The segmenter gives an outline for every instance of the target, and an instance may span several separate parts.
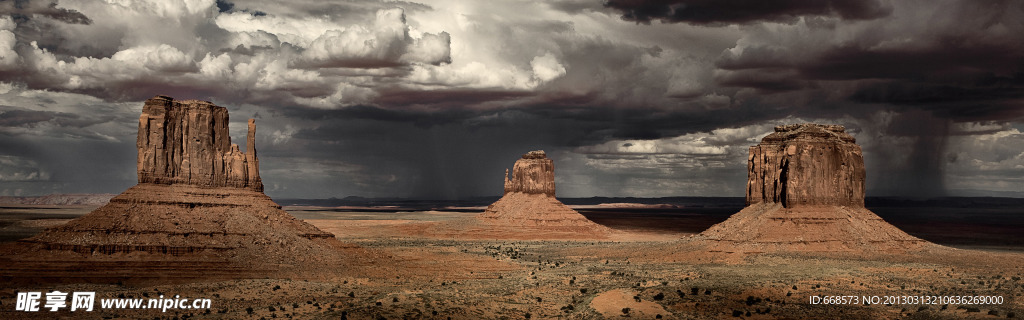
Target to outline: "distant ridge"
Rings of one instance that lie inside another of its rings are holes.
[[[105,194],[51,194],[43,196],[0,196],[0,204],[31,205],[102,205],[106,203],[117,194]]]

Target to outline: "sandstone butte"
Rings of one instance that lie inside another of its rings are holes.
[[[611,229],[591,221],[555,198],[554,164],[543,151],[530,151],[515,162],[511,172],[506,169],[504,180],[504,194],[499,200],[488,206],[484,212],[469,218],[426,224],[410,224],[400,228],[405,233],[438,238],[537,240],[600,239],[608,239],[613,233]]]
[[[473,220],[486,229],[498,230],[511,229],[501,232],[491,233],[497,235],[504,234],[514,238],[531,237],[529,236],[560,238],[600,238],[607,237],[611,230],[589,220],[581,214],[555,199],[554,163],[547,157],[544,151],[530,151],[515,162],[510,175],[507,169],[504,184],[504,195]]]
[[[764,137],[759,144],[749,148],[746,207],[725,221],[715,225],[695,237],[713,252],[845,252],[864,253],[913,251],[929,244],[925,241],[909,235],[888,223],[864,207],[865,189],[865,168],[861,148],[842,125],[794,124],[775,127],[774,132]]]
[[[24,250],[12,258],[18,265],[7,269],[5,276],[21,274],[30,277],[40,276],[38,266],[57,271],[62,268],[76,270],[76,277],[105,277],[122,271],[135,277],[212,277],[230,278],[292,273],[297,274],[310,269],[345,268],[345,264],[360,264],[357,260],[370,258],[364,249],[338,241],[334,236],[290,215],[263,193],[255,144],[255,121],[250,119],[245,153],[229,140],[227,109],[205,101],[191,100],[178,101],[166,96],[157,96],[146,101],[139,122],[138,141],[138,183],[90,213],[20,242]],[[160,272],[144,272],[154,269]]]

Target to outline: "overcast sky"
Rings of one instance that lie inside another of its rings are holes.
[[[0,2],[0,195],[37,195],[53,193],[117,193],[135,183],[135,134],[143,100],[159,94],[210,101],[230,109],[232,140],[244,147],[245,119],[257,118],[257,147],[267,194],[279,198],[376,197],[455,198],[501,194],[503,172],[524,152],[543,148],[555,161],[558,196],[743,196],[745,186],[747,149],[778,124],[805,122],[844,124],[864,149],[869,196],[1024,195],[1024,1],[868,0],[656,0],[331,1],[9,0]]]

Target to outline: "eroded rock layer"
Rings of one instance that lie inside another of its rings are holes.
[[[175,184],[186,184],[207,187],[226,187],[247,188],[262,192],[263,186],[259,174],[255,143],[255,124],[253,118],[248,121],[247,152],[240,151],[237,145],[231,143],[228,128],[228,111],[207,101],[191,100],[178,101],[166,96],[157,96],[146,101],[140,118],[137,142],[138,154],[138,183]]]
[[[839,125],[795,124],[775,127],[775,132],[764,137],[759,145],[750,147],[748,162],[747,204],[766,203],[780,203],[786,207],[801,205],[835,205],[864,207],[865,171],[861,148],[855,143],[855,139],[846,132],[844,127]]]
[[[510,179],[508,170],[506,170],[504,193],[507,194],[516,192],[530,194],[544,194],[553,197],[555,196],[554,169],[553,161],[547,157],[544,151],[537,150],[528,152],[515,162]]]
[[[775,127],[775,132],[763,138],[759,145],[751,147],[748,164],[747,207],[698,235],[696,239],[705,243],[710,251],[723,252],[885,252],[914,250],[928,243],[894,227],[864,207],[865,171],[861,149],[843,127],[836,125],[799,124]]]

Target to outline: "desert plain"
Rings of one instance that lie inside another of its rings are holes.
[[[459,201],[420,201],[405,199],[272,199],[264,193],[255,141],[255,120],[249,119],[246,150],[230,142],[227,110],[206,101],[157,96],[146,101],[139,120],[137,169],[138,184],[111,198],[94,195],[54,195],[42,198],[5,198],[0,213],[0,318],[315,319],[912,319],[1015,318],[1024,311],[1024,234],[1024,200],[1011,198],[865,199],[865,173],[861,148],[843,126],[812,124],[781,125],[750,149],[746,198],[556,198],[554,163],[543,150],[527,151],[505,175],[503,196]],[[56,307],[36,313],[17,306],[20,293],[96,292],[96,299],[210,299],[208,308],[97,308],[87,311]]]
[[[99,297],[154,297],[164,294],[213,299],[209,310],[96,310],[90,313],[58,311],[58,317],[90,318],[231,319],[241,318],[348,319],[537,319],[552,318],[575,319],[793,319],[805,318],[884,319],[985,319],[1021,317],[1024,306],[1024,236],[1020,235],[1022,202],[1017,199],[982,198],[954,198],[926,200],[888,198],[868,199],[868,207],[899,229],[942,246],[916,253],[887,255],[711,254],[692,248],[687,239],[743,208],[743,201],[735,198],[669,198],[654,206],[651,199],[568,199],[578,211],[614,231],[608,239],[507,240],[425,236],[415,234],[422,226],[470,218],[485,210],[475,202],[437,203],[338,201],[340,205],[305,205],[299,200],[283,200],[284,210],[345,242],[375,252],[379,259],[343,270],[327,270],[309,278],[265,276],[257,279],[163,277],[160,268],[150,270],[152,277],[124,276],[112,265],[108,272],[75,279],[76,271],[42,270],[5,278],[0,298],[0,318],[53,318],[54,312],[29,313],[12,311],[15,292],[30,290],[95,291]],[[91,211],[95,206],[4,205],[1,212],[5,245]],[[809,303],[811,296],[850,296],[979,295],[1004,297],[1003,305],[919,304],[826,305]]]

